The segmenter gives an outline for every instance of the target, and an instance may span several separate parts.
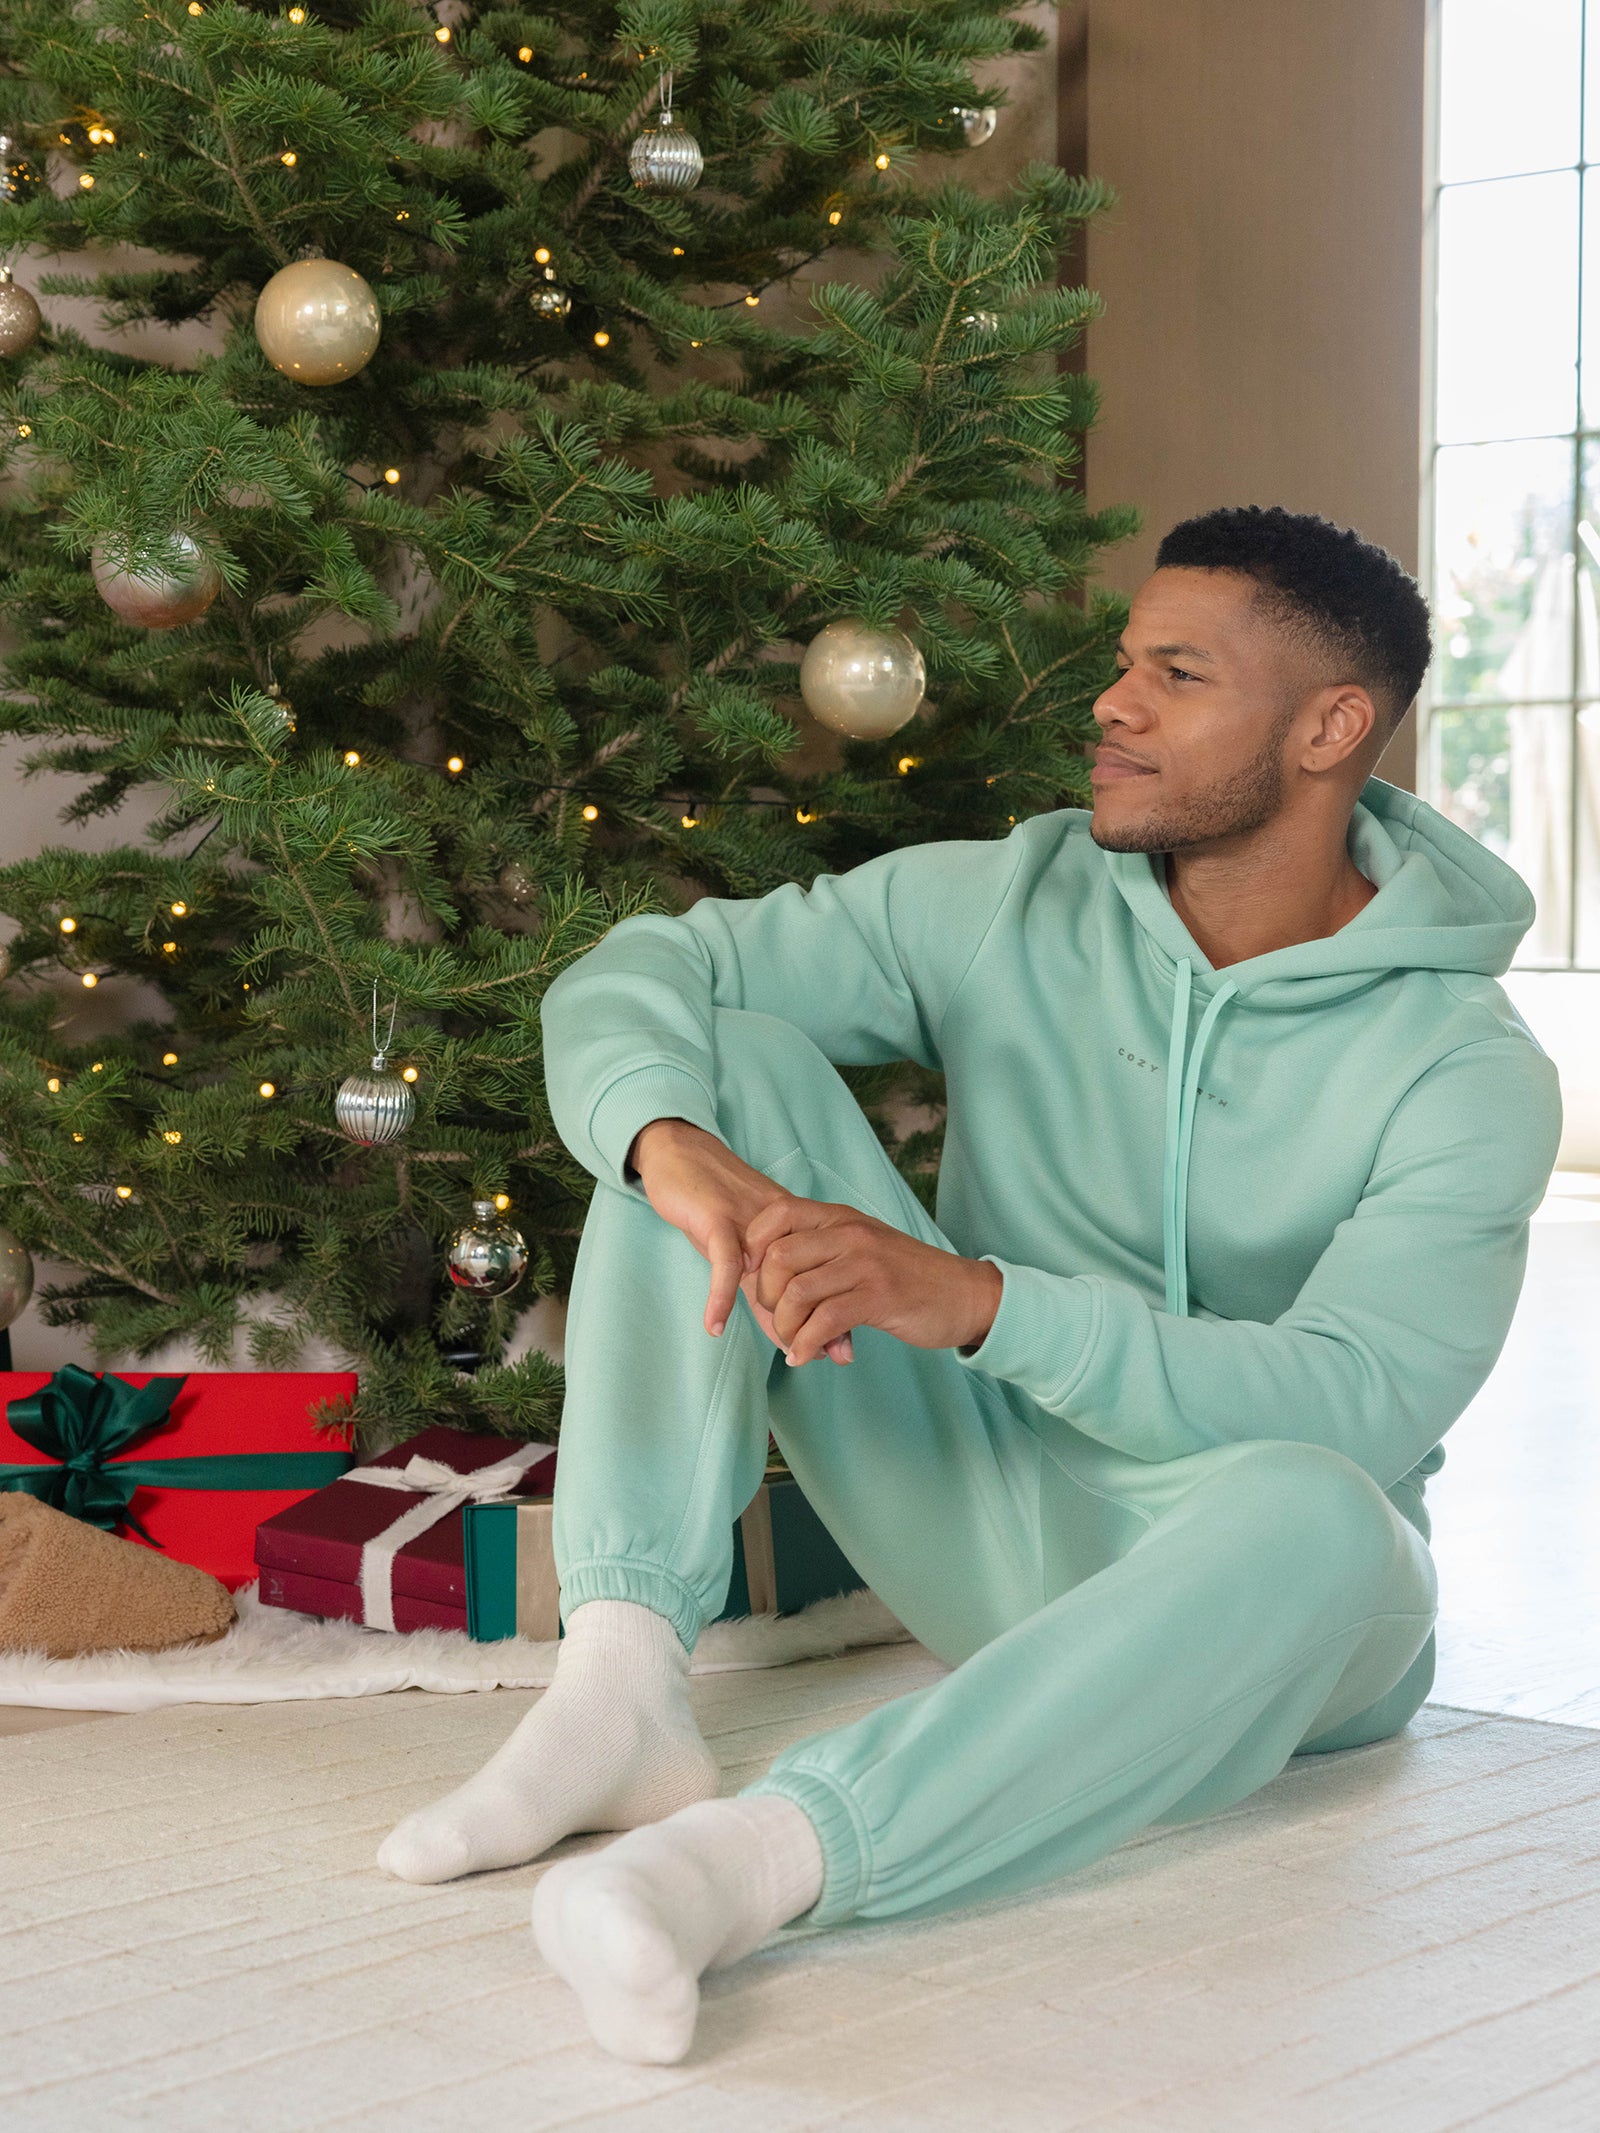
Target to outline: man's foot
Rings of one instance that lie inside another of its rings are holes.
[[[631,1830],[716,1794],[719,1773],[688,1706],[688,1655],[670,1621],[639,1604],[601,1600],[578,1607],[567,1625],[553,1683],[483,1770],[439,1802],[408,1817],[386,1838],[377,1855],[379,1867],[405,1881],[434,1884],[474,1871],[520,1866],[576,1831]]]
[[[559,1863],[546,1872],[533,1893],[533,1930],[542,1956],[576,1991],[595,2042],[621,2059],[668,2065],[684,2058],[693,2040],[702,1971],[735,1962],[819,1899],[824,1875],[820,1845],[810,1818],[784,1797],[766,1794],[703,1802],[619,1840],[599,1853]]]

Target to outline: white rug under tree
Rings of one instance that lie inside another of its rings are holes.
[[[546,1687],[552,1677],[559,1644],[518,1638],[482,1644],[457,1631],[382,1632],[263,1605],[253,1585],[238,1593],[239,1619],[228,1635],[210,1645],[188,1645],[160,1653],[105,1652],[59,1662],[34,1654],[0,1653],[0,1705],[135,1713],[181,1703],[251,1704],[362,1697],[415,1689],[447,1694]],[[816,1603],[792,1617],[761,1616],[714,1623],[703,1633],[691,1664],[694,1673],[719,1673],[768,1667],[906,1639],[906,1631],[873,1594],[860,1592]]]

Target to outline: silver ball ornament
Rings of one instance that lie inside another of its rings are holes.
[[[173,569],[152,560],[130,569],[126,552],[113,540],[96,540],[91,553],[91,570],[96,589],[109,607],[125,622],[151,629],[168,629],[194,621],[211,606],[221,587],[220,573],[189,534],[180,531],[171,537],[179,562]]]
[[[30,1301],[34,1285],[34,1266],[28,1249],[9,1228],[0,1225],[0,1329],[7,1328],[15,1322]]]
[[[697,141],[680,126],[670,109],[660,110],[655,126],[644,128],[631,144],[628,169],[636,190],[687,191],[697,186],[703,171],[703,156]]]
[[[455,1233],[448,1248],[447,1263],[451,1283],[473,1295],[486,1298],[502,1297],[517,1287],[526,1270],[529,1254],[525,1238],[517,1228],[502,1217],[492,1200],[474,1200],[472,1222]]]
[[[335,1096],[335,1122],[347,1138],[363,1146],[384,1145],[404,1135],[416,1109],[412,1089],[400,1075],[388,1070],[386,1055],[380,1052],[373,1056],[370,1074],[351,1074],[341,1085]]]
[[[985,334],[991,334],[997,331],[1000,323],[998,314],[992,310],[978,309],[961,315],[958,322],[962,328],[968,331]]]
[[[300,383],[315,386],[337,383],[362,371],[378,347],[382,319],[372,289],[357,271],[335,260],[316,258],[292,262],[270,278],[259,294],[255,314],[255,331],[264,355],[280,372]]]
[[[0,357],[11,357],[25,353],[37,343],[42,324],[42,312],[33,294],[14,281],[10,268],[0,268]]]
[[[998,110],[994,107],[952,106],[952,116],[960,126],[968,147],[981,146],[993,137],[998,128]]]
[[[856,739],[881,739],[899,730],[914,715],[923,698],[926,677],[923,657],[911,639],[899,630],[878,630],[858,621],[848,620],[827,624],[809,644],[802,659],[799,679],[802,696],[811,715],[833,730]]]

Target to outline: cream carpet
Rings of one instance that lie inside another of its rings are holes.
[[[1045,1895],[915,1925],[793,1935],[711,1986],[695,2056],[679,2069],[628,2068],[590,2046],[568,1993],[540,1967],[525,1922],[533,1869],[428,1891],[381,1879],[369,1861],[387,1826],[477,1764],[532,1699],[505,1693],[156,1711],[0,1741],[0,1816],[9,1852],[0,1936],[0,2123],[6,2133],[135,2127],[174,2133],[535,2133],[566,2126],[634,2133],[803,2133],[810,2128],[1140,2133],[1593,2133],[1600,2111],[1600,1735],[1431,1708],[1402,1742],[1297,1766],[1240,1811],[1188,1830],[1158,1832]],[[699,1677],[693,1695],[734,1790],[785,1742],[936,1677],[936,1661],[904,1644],[771,1671]]]

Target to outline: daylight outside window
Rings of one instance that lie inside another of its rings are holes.
[[[1540,914],[1518,960],[1524,968],[1600,970],[1600,222],[1600,0],[1438,0],[1431,255],[1435,286],[1427,527],[1437,648],[1423,722],[1422,783],[1428,799],[1513,865],[1534,889]]]

